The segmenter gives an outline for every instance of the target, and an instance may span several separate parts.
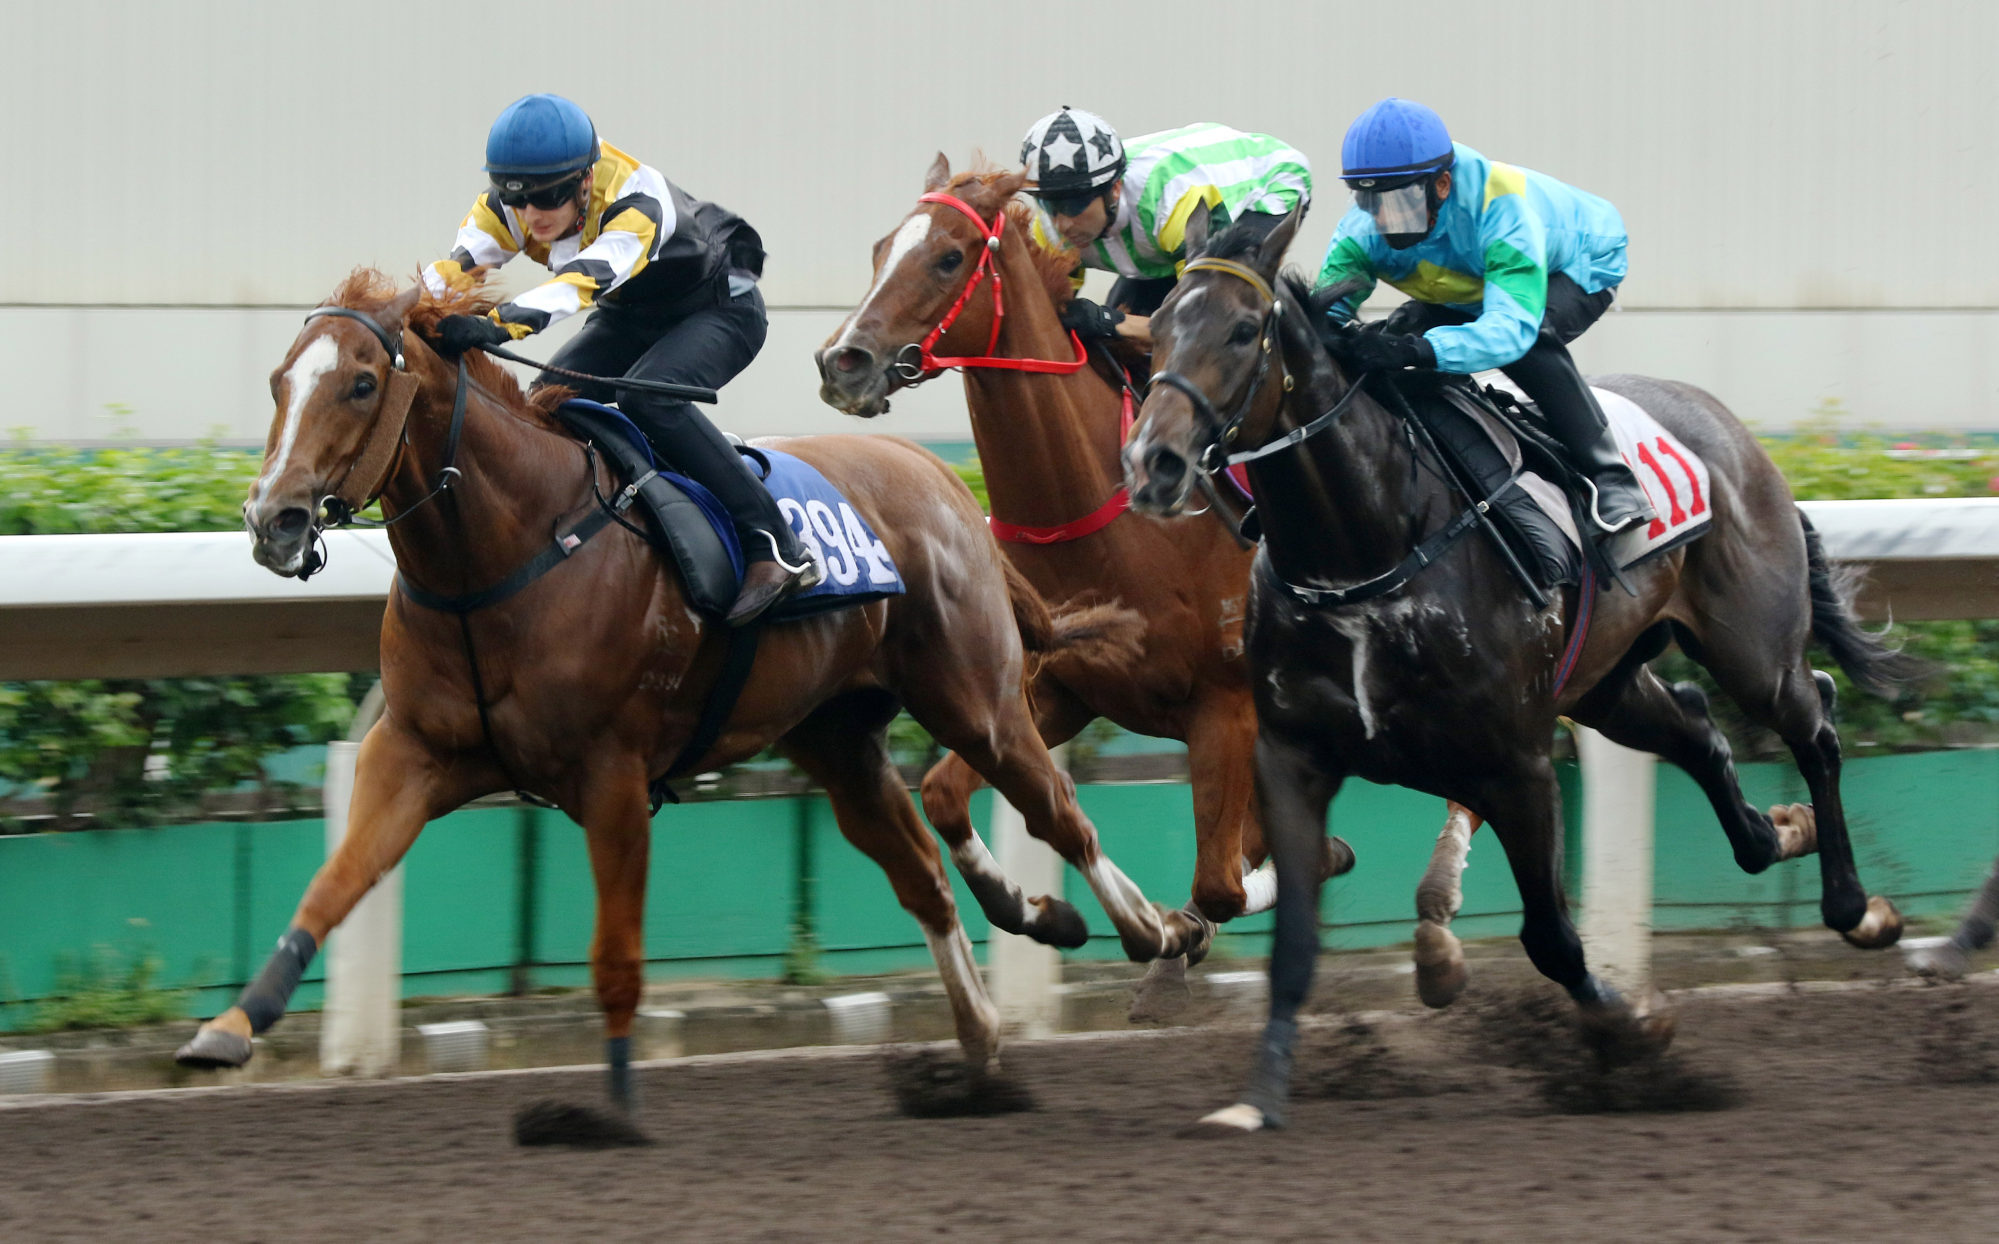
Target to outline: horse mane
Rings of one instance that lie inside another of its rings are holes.
[[[515,374],[481,350],[466,351],[465,360],[470,377],[505,409],[526,421],[555,430],[561,430],[552,412],[574,392],[559,385],[544,386],[531,393],[524,392]],[[499,301],[498,295],[487,290],[481,277],[466,289],[434,294],[426,289],[407,318],[407,327],[428,341],[434,339],[439,321],[452,314],[486,315]],[[357,266],[322,305],[345,307],[373,314],[386,309],[399,293],[395,280],[379,270]]]
[[[1029,250],[1045,289],[1059,313],[1076,296],[1071,277],[1080,262],[1077,252],[1058,245],[1045,245],[1035,237],[1033,229],[1034,213],[1032,208],[1017,197],[1010,196],[1003,208],[1011,227],[1027,240]],[[945,188],[983,212],[991,212],[997,183],[1013,174],[977,156],[971,169],[954,174]]]

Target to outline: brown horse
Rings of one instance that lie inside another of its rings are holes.
[[[1043,666],[1033,688],[1039,728],[1050,747],[1066,741],[1099,716],[1137,733],[1186,742],[1198,848],[1192,905],[1212,921],[1267,910],[1276,892],[1255,810],[1252,759],[1256,728],[1241,635],[1253,556],[1222,523],[1125,513],[1120,452],[1131,411],[1115,367],[1075,366],[1078,347],[1058,319],[1071,296],[1075,253],[1044,248],[1034,240],[1020,174],[985,171],[956,174],[941,153],[926,174],[924,198],[894,232],[875,244],[872,288],[818,355],[823,401],[847,413],[870,418],[886,413],[894,391],[938,374],[940,362],[960,368],[994,519],[1008,557],[1046,599],[1072,603],[1113,598],[1145,618],[1141,659]],[[995,869],[969,821],[968,803],[979,777],[955,754],[938,765],[923,781],[923,806],[988,915],[1002,929],[1020,932],[1017,892],[987,881]],[[1463,986],[1462,955],[1444,927],[1455,908],[1455,867],[1434,866],[1419,895],[1419,991],[1438,1006]],[[1156,961],[1133,1014],[1155,1014],[1170,1001],[1185,961]],[[1323,864],[1328,877],[1352,867],[1352,852],[1335,839]],[[1455,807],[1444,833],[1468,835],[1477,818]],[[986,263],[1003,295],[986,293]]]
[[[680,581],[642,537],[612,524],[513,596],[461,616],[418,605],[408,589],[467,593],[500,583],[591,518],[615,484],[607,467],[549,417],[560,391],[524,398],[511,376],[481,354],[450,365],[421,340],[443,314],[484,308],[469,296],[438,303],[360,271],[307,324],[270,380],[276,409],[263,472],[244,507],[257,561],[283,576],[306,570],[323,498],[353,510],[380,496],[399,570],[381,638],[386,712],[361,745],[348,836],[312,881],[276,954],[234,1007],[205,1025],[180,1056],[190,1065],[242,1065],[252,1036],[278,1019],[306,963],[374,881],[399,861],[425,823],[481,795],[513,787],[553,802],[584,827],[599,893],[592,976],[605,1015],[613,1099],[629,1103],[628,1038],[642,983],[641,921],[651,825],[647,782],[668,769],[693,734],[727,648],[729,631],[689,607]],[[1053,663],[1100,660],[1129,638],[1129,621],[1109,608],[1054,613],[1003,560],[970,493],[943,463],[911,443],[886,437],[815,437],[781,442],[835,483],[884,540],[908,587],[905,595],[764,628],[752,672],[732,715],[697,767],[726,765],[774,744],[826,789],[843,833],[886,871],[901,903],[921,924],[946,985],[966,1058],[978,1070],[993,1062],[1000,1035],[936,849],[890,763],[883,731],[900,706],[976,767],[1023,813],[1030,829],[1086,875],[1135,958],[1184,954],[1207,930],[1186,914],[1150,904],[1108,858],[1036,733],[1024,683],[1024,647]],[[1039,900],[1048,922],[1082,937],[1081,917],[1058,899]]]

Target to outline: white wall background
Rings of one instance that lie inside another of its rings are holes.
[[[1314,158],[1322,200],[1293,256],[1314,264],[1346,199],[1335,178],[1341,132],[1364,106],[1390,92],[1432,103],[1464,142],[1605,194],[1623,210],[1633,238],[1624,307],[1578,348],[1588,368],[1666,373],[1706,385],[1756,423],[1779,427],[1835,397],[1862,419],[1898,426],[1999,427],[1999,254],[1981,217],[1998,196],[1999,4],[1945,0],[1679,0],[1667,5],[1584,0],[1202,3],[735,0],[731,3],[342,0],[339,4],[85,2],[8,9],[9,70],[0,80],[10,136],[0,192],[12,252],[0,267],[0,424],[54,440],[115,436],[107,404],[129,406],[128,428],[144,438],[260,438],[270,415],[264,380],[308,307],[359,262],[406,274],[443,251],[476,190],[486,127],[505,102],[534,89],[568,93],[592,111],[604,136],[756,223],[772,252],[764,289],[775,319],[764,357],[725,394],[724,422],[745,432],[855,429],[817,403],[809,353],[866,286],[868,245],[908,211],[932,153],[1011,159],[1029,122],[1063,102],[1099,110],[1129,135],[1203,118],[1279,134]],[[948,381],[898,403],[891,429],[934,438],[965,435],[962,405]]]

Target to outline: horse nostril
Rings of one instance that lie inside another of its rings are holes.
[[[833,365],[842,374],[873,371],[875,360],[873,353],[861,347],[849,346],[833,351]]]
[[[1184,477],[1186,468],[1185,460],[1176,452],[1162,448],[1156,448],[1145,457],[1148,473],[1156,484],[1169,488],[1177,487]]]
[[[293,506],[282,510],[271,525],[271,534],[277,537],[289,539],[301,535],[310,526],[310,514],[305,508]]]

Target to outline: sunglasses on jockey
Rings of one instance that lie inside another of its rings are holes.
[[[492,192],[501,204],[516,210],[531,206],[539,210],[554,210],[573,201],[585,174],[579,172],[564,176],[561,180],[532,188],[520,180],[495,181]]]
[[[1103,186],[1094,189],[1064,194],[1050,194],[1034,193],[1033,197],[1053,216],[1067,218],[1079,216],[1095,202],[1106,195],[1111,187]]]

